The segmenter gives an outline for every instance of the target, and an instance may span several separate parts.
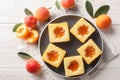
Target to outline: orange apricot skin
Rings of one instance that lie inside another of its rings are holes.
[[[29,33],[28,28],[25,24],[22,24],[17,28],[16,33],[16,37],[19,38],[25,38],[28,34]]]
[[[37,31],[35,30],[30,30],[28,36],[24,39],[29,43],[36,43],[38,40],[39,39],[39,35]]]
[[[63,8],[68,9],[73,8],[75,4],[75,0],[61,0],[61,6],[62,4]]]
[[[33,59],[29,59],[26,64],[26,70],[30,73],[38,73],[41,69],[41,65],[38,63],[39,62]]]
[[[38,8],[35,12],[35,15],[34,15],[37,19],[38,20],[42,22],[44,22],[50,17],[50,13],[48,9],[44,7],[42,7]]]
[[[102,30],[110,27],[112,23],[112,22],[111,18],[107,15],[105,14],[103,14],[99,16],[96,18],[96,24],[98,27],[98,28],[102,29]]]

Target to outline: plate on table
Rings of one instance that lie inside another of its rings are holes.
[[[48,25],[48,24],[53,23],[54,23],[68,22],[69,29],[81,18],[82,18],[84,17],[82,17],[75,15],[65,15],[58,17],[48,23],[43,30],[40,36],[39,42],[38,46],[40,54],[43,55],[43,54],[47,47],[50,42],[49,41]],[[66,50],[67,54],[66,53],[65,57],[71,56],[75,56],[80,54],[76,51],[78,47],[79,47],[84,44],[82,43],[75,37],[70,33],[70,41],[68,42],[58,43],[54,43],[55,45],[65,50]],[[87,20],[87,22],[88,22],[96,29],[95,31],[86,41],[91,38],[93,39],[93,40],[102,51],[103,49],[103,41],[99,32],[99,31],[90,21],[84,18],[85,20]],[[101,57],[101,55],[98,57],[90,64],[89,65],[83,60],[84,63],[85,73],[81,75],[83,75],[86,74],[90,72],[95,68],[99,61]],[[64,65],[63,62],[62,62],[59,68],[56,68],[47,63],[45,63],[48,68],[57,74],[63,77],[65,77]],[[80,74],[79,76],[81,76]]]

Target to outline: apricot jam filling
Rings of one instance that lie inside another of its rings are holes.
[[[83,36],[87,34],[88,34],[88,27],[84,25],[82,27],[81,25],[78,29],[78,34]]]
[[[65,30],[61,27],[56,27],[54,30],[55,37],[58,38],[62,38],[60,37],[64,36]]]
[[[95,54],[95,48],[92,46],[88,46],[85,50],[86,54],[84,55],[87,57],[91,57],[92,58]]]
[[[74,61],[71,61],[68,67],[68,70],[69,68],[72,72],[77,71],[78,67],[79,69],[79,64],[76,60],[72,60]]]
[[[53,51],[51,51],[47,53],[48,59],[49,60],[53,62],[57,60],[58,60],[58,56],[59,56],[57,51],[51,50]]]

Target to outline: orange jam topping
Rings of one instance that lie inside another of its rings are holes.
[[[55,37],[58,38],[62,38],[60,37],[64,36],[65,30],[61,27],[56,27],[54,30]]]
[[[78,34],[83,36],[87,34],[88,34],[88,27],[84,25],[82,27],[81,25],[78,29]]]
[[[49,60],[53,62],[57,60],[58,60],[58,56],[59,56],[57,51],[51,50],[53,51],[48,52],[47,55]]]
[[[79,63],[77,61],[73,60],[74,61],[71,61],[68,67],[68,69],[69,69],[74,72],[75,71],[79,68]]]
[[[95,54],[95,48],[92,46],[88,46],[85,50],[86,54],[86,57],[91,57],[92,58]]]

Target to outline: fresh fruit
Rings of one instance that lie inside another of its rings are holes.
[[[29,59],[27,63],[26,64],[26,70],[30,73],[36,73],[40,71],[41,67],[39,63],[35,60],[33,59]]]
[[[25,17],[24,21],[25,25],[31,28],[35,28],[37,24],[37,20],[34,16],[30,15],[26,17]]]
[[[39,21],[44,22],[50,17],[50,13],[48,9],[44,7],[41,7],[37,9],[35,13],[35,16]]]
[[[26,38],[24,39],[29,43],[34,43],[38,41],[39,36],[37,31],[35,30],[30,30]]]
[[[15,24],[12,31],[15,32],[16,32],[17,28],[22,24],[24,23],[18,23],[16,24]]]
[[[105,14],[103,14],[99,16],[96,18],[96,25],[101,29],[105,29],[110,27],[112,22],[111,18],[107,15]]]
[[[28,34],[29,33],[28,28],[25,24],[22,24],[17,28],[16,33],[16,37],[21,38],[25,38]]]
[[[75,5],[75,0],[61,0],[61,6],[62,4],[63,8],[68,9],[73,8]]]

